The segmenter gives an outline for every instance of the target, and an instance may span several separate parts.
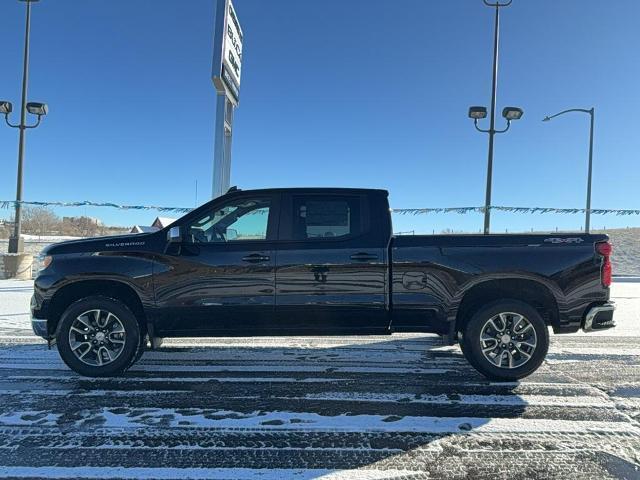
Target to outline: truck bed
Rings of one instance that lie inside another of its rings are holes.
[[[390,249],[391,267],[391,303],[393,311],[393,328],[397,331],[414,331],[422,326],[418,323],[426,319],[425,330],[431,331],[438,326],[448,330],[439,333],[452,335],[456,320],[463,308],[462,298],[473,289],[481,290],[484,301],[491,297],[491,289],[499,289],[503,297],[508,291],[519,298],[526,294],[558,306],[558,318],[549,319],[557,333],[579,330],[585,312],[591,305],[608,300],[609,290],[602,286],[600,276],[600,260],[595,253],[595,243],[607,241],[607,235],[566,234],[551,234],[433,235],[398,236],[392,238]],[[415,314],[416,310],[422,311],[422,316]]]

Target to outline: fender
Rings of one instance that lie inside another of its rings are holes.
[[[68,305],[77,299],[92,294],[104,295],[122,299],[133,309],[135,314],[143,319],[145,326],[149,332],[149,312],[155,305],[152,277],[152,262],[146,255],[129,252],[125,255],[114,252],[73,255],[56,255],[51,265],[34,282],[34,299],[37,299],[32,309],[32,313],[40,318],[47,318],[49,334],[55,335],[61,314]]]
[[[556,329],[561,327],[562,312],[566,310],[566,302],[565,295],[557,284],[547,277],[531,273],[513,272],[515,273],[492,273],[480,276],[474,276],[457,291],[447,306],[447,318],[450,336],[455,336],[456,332],[467,319],[467,312],[473,311],[477,307],[474,292],[480,295],[479,301],[483,304],[492,299],[511,298],[526,300],[530,298],[532,302],[544,308],[547,314],[547,321]]]

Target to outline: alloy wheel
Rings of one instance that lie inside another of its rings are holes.
[[[107,310],[99,309],[93,309],[85,312],[77,316],[69,330],[69,345],[73,353],[79,360],[88,365],[101,367],[110,364],[118,358],[124,349],[126,335],[124,325],[117,316]]]
[[[481,350],[485,358],[492,364],[500,368],[515,369],[525,364],[532,358],[537,346],[537,335],[532,323],[523,315],[512,312],[504,312],[496,315],[486,321],[481,330],[480,337]]]

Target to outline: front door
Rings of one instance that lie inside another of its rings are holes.
[[[369,199],[366,195],[300,194],[283,195],[276,269],[276,304],[277,322],[280,327],[293,332],[327,334],[382,333],[388,329],[389,323],[386,299],[387,285],[387,250],[375,225],[371,225]]]
[[[267,331],[272,327],[275,299],[275,253],[272,240],[277,224],[279,196],[267,194],[255,196],[234,196],[220,204],[214,202],[210,209],[200,209],[193,215],[187,216],[180,226],[183,233],[183,241],[178,246],[171,244],[154,273],[157,304],[159,315],[156,324],[160,337],[163,331],[175,335],[253,335]]]

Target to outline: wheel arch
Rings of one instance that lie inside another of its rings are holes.
[[[123,302],[132,312],[135,316],[140,327],[140,331],[144,334],[147,330],[147,321],[144,309],[139,295],[131,286],[121,281],[108,279],[110,280],[81,280],[70,283],[62,287],[55,293],[50,302],[48,320],[48,326],[50,334],[55,335],[61,317],[64,311],[73,303],[84,298],[94,295],[98,295],[114,299]]]
[[[485,305],[498,300],[507,299],[522,301],[532,306],[540,313],[546,324],[555,328],[559,325],[559,310],[556,298],[550,289],[543,282],[527,278],[507,278],[505,279],[490,279],[476,284],[464,292],[455,317],[455,328],[456,332],[462,331],[472,315]]]

